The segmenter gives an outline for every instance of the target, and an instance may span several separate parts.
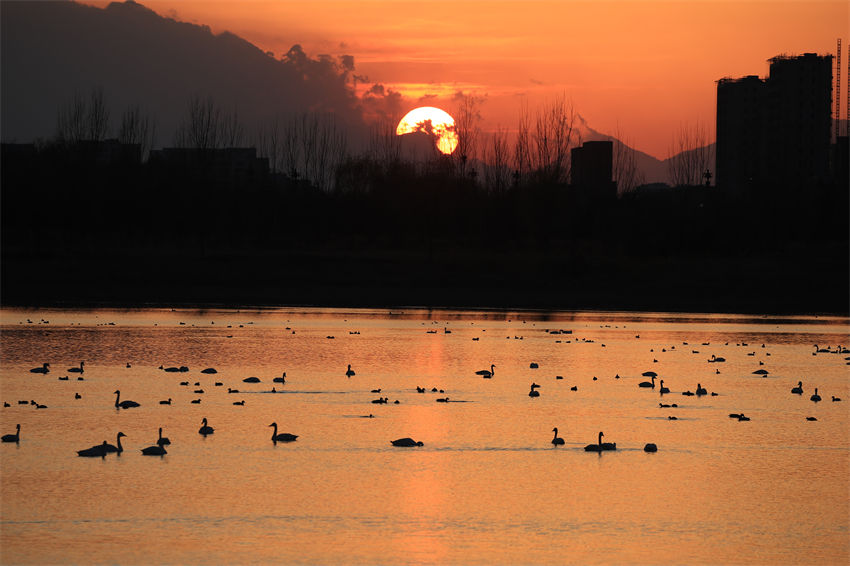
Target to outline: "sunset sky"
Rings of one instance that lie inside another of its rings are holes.
[[[636,148],[661,158],[666,158],[673,134],[682,123],[703,122],[714,137],[715,80],[725,76],[767,75],[769,57],[783,53],[835,53],[836,38],[842,37],[847,50],[849,2],[708,0],[704,1],[585,0],[553,2],[479,1],[233,1],[151,0],[140,2],[158,13],[192,23],[209,25],[213,32],[230,31],[279,56],[298,42],[308,54],[354,55],[357,73],[404,94],[411,108],[424,103],[453,111],[457,103],[450,98],[458,90],[486,98],[481,107],[482,128],[514,127],[523,104],[533,107],[564,93],[592,128],[607,133],[617,133]],[[109,2],[86,2],[101,6]]]

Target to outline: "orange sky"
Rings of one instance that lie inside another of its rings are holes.
[[[279,56],[297,42],[310,54],[354,55],[357,72],[411,97],[411,109],[422,94],[437,94],[428,104],[454,111],[450,95],[458,90],[487,97],[481,108],[484,129],[514,126],[524,100],[531,108],[564,92],[593,129],[608,133],[618,132],[635,147],[664,159],[674,133],[681,123],[703,121],[714,137],[715,80],[724,76],[767,75],[767,59],[781,53],[835,53],[836,37],[842,37],[848,51],[849,2],[845,1],[731,1],[564,0],[559,2],[439,0],[426,2],[401,0],[381,1],[140,0],[147,7],[180,20],[209,25],[214,32],[228,30]]]

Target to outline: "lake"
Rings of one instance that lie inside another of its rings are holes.
[[[832,316],[787,317],[606,312],[505,312],[433,310],[241,309],[30,310],[0,309],[2,341],[0,434],[10,434],[21,424],[20,442],[0,444],[0,561],[4,564],[597,564],[847,564],[850,560],[850,351],[850,319]],[[77,451],[115,439],[121,430],[124,453],[92,458],[77,457]],[[159,426],[171,441],[165,456],[143,456],[139,450],[155,444]],[[601,430],[617,451],[585,452]],[[281,432],[299,435],[295,442],[272,443],[273,421]],[[406,436],[424,443],[422,447],[396,448],[389,441]],[[115,391],[140,407],[117,410]],[[655,388],[638,387],[649,370],[658,374]],[[216,432],[204,438],[198,431],[205,417]],[[708,395],[685,396],[702,384]],[[475,373],[496,366],[489,380]],[[47,375],[29,372],[49,362]],[[167,372],[161,368],[187,366],[187,372]],[[564,445],[552,445],[555,426]],[[644,452],[646,443],[656,443],[657,453]],[[84,373],[69,373],[84,360]],[[801,380],[803,395],[790,393]],[[659,394],[661,378],[671,393]],[[749,422],[728,417],[744,412]],[[817,387],[821,403],[809,400]],[[534,382],[540,397],[528,396]],[[286,383],[272,382],[286,371]]]

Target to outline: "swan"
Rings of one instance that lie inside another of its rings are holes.
[[[585,446],[585,451],[598,452],[610,450],[616,450],[616,443],[603,443],[601,438],[605,435],[600,431],[598,435],[598,444],[592,444]]]
[[[662,394],[670,393],[670,392],[669,388],[665,387],[664,384],[664,380],[661,380],[660,383],[660,388],[659,393]]]
[[[134,407],[138,407],[141,405],[134,401],[128,400],[122,401],[124,402],[119,402],[120,398],[120,390],[117,390],[114,392],[116,395],[115,408],[121,408],[126,409]]]
[[[530,365],[530,369],[536,369],[539,367],[538,363],[534,362],[531,362]]]
[[[68,368],[67,371],[73,373],[84,373],[84,361],[81,361],[79,367],[76,367]]]
[[[424,446],[424,443],[420,441],[418,442],[410,438],[403,438],[391,441],[391,445],[398,447],[409,447]]]
[[[559,437],[558,436],[558,430],[556,426],[553,430],[554,434],[554,438],[552,439],[551,443],[556,446],[559,445],[564,445],[565,443],[564,439]]]
[[[278,426],[276,422],[274,422],[268,426],[273,428],[273,433],[271,438],[274,443],[279,442],[291,442],[297,439],[298,435],[295,435],[287,433],[283,433],[277,434]]]
[[[249,377],[242,380],[242,381],[246,383],[258,383],[262,381],[259,378],[255,377]]]
[[[818,402],[821,401],[821,397],[818,393],[818,388],[815,388],[815,392],[810,398],[810,400],[814,402]]]
[[[538,397],[541,395],[540,394],[535,388],[531,388],[530,392],[528,394],[529,397]]]
[[[202,428],[201,426],[198,432],[205,437],[208,435],[215,433],[213,427],[208,426],[207,423],[207,419],[203,417],[202,424]]]
[[[491,363],[490,370],[479,370],[475,372],[477,376],[478,375],[488,378],[492,377],[494,374],[495,365]]]
[[[44,362],[46,363],[43,363],[42,367],[33,368],[29,370],[32,373],[39,373],[44,374],[49,373],[49,365],[51,364]]]
[[[105,443],[100,446],[108,453],[117,453],[119,454],[123,452],[123,448],[121,444],[121,437],[127,436],[122,432],[118,432],[116,438],[116,445],[113,445]],[[98,448],[98,446],[95,446],[91,448]]]
[[[163,437],[162,434],[162,427],[159,427],[158,432],[158,439],[156,445],[161,446],[170,445],[171,443],[169,438],[167,437]]]
[[[645,382],[640,382],[638,386],[642,388],[655,388],[655,381],[656,377],[655,375],[651,375],[651,382],[643,381]]]
[[[161,456],[167,454],[166,450],[163,446],[159,445],[155,445],[153,446],[147,447],[141,450],[143,455],[152,455],[157,456],[155,455]]]
[[[105,457],[107,452],[105,447],[109,445],[104,440],[102,445],[98,445],[90,448],[78,451],[77,452],[79,457]]]
[[[10,442],[18,443],[20,439],[20,424],[16,424],[16,434],[6,434],[1,437],[2,442],[12,443]]]
[[[797,394],[801,395],[803,392],[802,386],[802,382],[798,380],[798,386],[791,389],[791,393],[793,394]]]
[[[657,452],[658,449],[656,444],[652,443],[647,443],[644,448],[645,453],[646,452]]]
[[[206,368],[200,371],[202,372],[199,373],[206,374],[216,374],[217,372],[218,371],[214,368]]]
[[[286,376],[286,372],[284,372],[283,371],[282,376],[274,378],[273,381],[273,382],[280,383],[285,383]]]
[[[711,363],[720,362],[724,362],[726,361],[725,358],[721,357],[716,357],[716,355],[714,354],[712,354],[712,358],[709,360],[707,360]]]
[[[345,374],[349,378],[357,374],[351,369],[351,364],[348,364],[347,370]]]
[[[704,395],[708,394],[706,389],[702,387],[700,383],[698,383],[696,391],[696,395],[701,396],[699,395]]]

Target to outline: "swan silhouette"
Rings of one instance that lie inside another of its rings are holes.
[[[81,361],[79,367],[76,367],[68,368],[67,371],[73,373],[84,373],[84,361]]]
[[[149,447],[143,448],[141,451],[143,455],[148,455],[161,456],[167,454],[166,450],[163,446],[159,445],[154,445]]]
[[[528,394],[529,397],[538,397],[541,395],[540,394],[533,386],[530,390],[530,391]]]
[[[660,383],[660,388],[659,393],[662,394],[670,393],[670,392],[669,388],[665,387],[664,384],[664,380],[661,380]]]
[[[208,426],[206,417],[205,419],[204,417],[202,421],[202,426],[199,430],[199,434],[203,435],[205,437],[208,435],[215,433],[213,427]]]
[[[162,434],[162,427],[159,427],[158,432],[158,439],[156,443],[159,446],[171,445],[170,439],[167,437],[163,437]]]
[[[696,395],[701,396],[699,395],[704,395],[708,394],[706,389],[702,387],[700,383],[698,383],[696,391]]]
[[[798,381],[798,385],[790,390],[792,394],[797,394],[801,395],[803,392],[802,385],[802,381]]]
[[[49,366],[50,364],[45,362],[41,367],[33,368],[29,370],[32,373],[39,373],[44,374],[49,373]]]
[[[564,445],[565,442],[563,438],[558,437],[558,429],[556,426],[553,430],[554,434],[554,438],[551,441],[552,444],[556,446],[560,445]]]
[[[815,388],[815,392],[810,398],[810,400],[814,402],[818,402],[821,401],[821,397],[818,393],[818,388]]]
[[[79,457],[99,457],[104,458],[107,452],[106,447],[108,444],[104,440],[102,445],[98,445],[87,449],[77,451]]]
[[[274,443],[281,442],[292,442],[297,439],[298,435],[295,435],[287,433],[282,433],[278,434],[278,426],[276,422],[274,422],[268,426],[273,428],[273,433],[271,438]]]
[[[616,443],[603,443],[601,438],[605,435],[600,431],[598,435],[598,444],[590,444],[585,446],[584,450],[591,452],[598,452],[612,450],[616,450]]]
[[[13,443],[18,443],[20,439],[20,424],[16,424],[16,434],[7,434],[2,436],[1,441],[9,443],[15,442]]]
[[[424,446],[424,443],[420,441],[419,442],[415,441],[411,438],[402,438],[395,440],[391,441],[391,445],[398,447],[409,447]]]
[[[115,408],[121,408],[126,409],[140,406],[140,404],[134,401],[126,400],[120,403],[120,390],[117,390],[114,392],[116,395]]]
[[[492,377],[494,374],[495,365],[491,363],[490,370],[479,370],[475,372],[477,376],[478,375],[488,378]]]
[[[651,382],[644,381],[639,383],[638,386],[642,388],[655,388],[655,382],[656,376],[652,374],[651,378]]]
[[[351,369],[351,364],[348,364],[347,370],[345,374],[349,378],[357,374]]]
[[[118,432],[116,438],[116,445],[112,445],[104,442],[101,446],[107,453],[115,453],[120,454],[123,452],[123,448],[121,444],[121,438],[127,436],[122,432]],[[91,448],[97,448],[97,446]]]

